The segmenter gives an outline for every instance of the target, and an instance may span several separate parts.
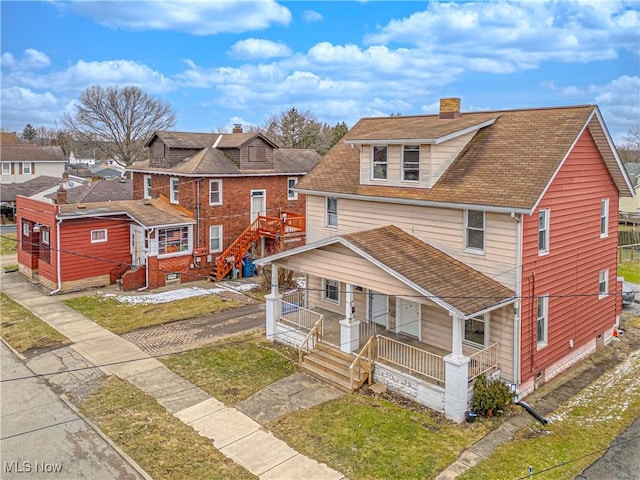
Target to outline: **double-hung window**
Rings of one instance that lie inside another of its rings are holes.
[[[209,189],[209,205],[222,205],[222,180],[210,180]]]
[[[223,237],[222,239],[223,225],[213,225],[215,226],[210,226],[209,230],[210,234],[209,236],[210,246],[210,252],[214,253],[215,252],[222,252],[222,245]]]
[[[11,173],[11,163],[9,162],[2,162],[2,175],[10,175]]]
[[[39,260],[43,261],[47,263],[51,263],[50,258],[51,257],[50,252],[51,251],[50,244],[50,232],[47,226],[41,226],[41,234],[40,239],[41,243],[40,245]]]
[[[387,180],[387,146],[372,146],[372,178],[376,179]]]
[[[548,316],[549,296],[545,295],[537,298],[537,328],[536,335],[538,348],[546,346],[548,342]]]
[[[600,238],[604,238],[608,236],[608,230],[609,208],[609,201],[610,200],[606,199],[601,200],[600,221]]]
[[[26,174],[32,174],[32,167],[31,162],[22,162],[22,174],[28,175]]]
[[[171,178],[170,181],[170,199],[171,203],[176,204],[180,203],[179,202],[179,179],[177,178]]]
[[[402,172],[403,177],[402,180],[407,181],[419,181],[419,176],[420,164],[419,160],[420,154],[420,145],[405,145],[403,149]]]
[[[339,282],[334,280],[323,279],[323,299],[335,303],[339,303]]]
[[[145,175],[144,178],[144,198],[147,199],[151,199],[152,197],[152,177],[149,175]]]
[[[601,299],[608,295],[608,270],[603,270],[599,272],[598,294],[598,298]]]
[[[482,316],[473,317],[465,320],[464,340],[465,342],[474,346],[483,348],[487,346],[488,328],[488,322],[486,316],[482,314]]]
[[[484,252],[485,230],[485,214],[481,211],[467,210],[465,220],[466,225],[465,244],[465,248],[471,251]]]
[[[545,254],[549,252],[549,223],[550,213],[549,209],[542,209],[539,211],[538,232],[538,250],[539,254]]]
[[[338,215],[337,198],[333,197],[327,197],[326,202],[326,227],[337,228],[338,224]]]
[[[294,189],[298,181],[299,180],[295,177],[289,177],[288,180],[288,199],[291,200],[297,200],[298,196]]]

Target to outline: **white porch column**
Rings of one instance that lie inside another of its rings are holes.
[[[271,268],[272,273],[271,284],[271,293],[265,295],[266,319],[266,338],[270,341],[275,341],[276,329],[277,322],[279,318],[281,310],[281,303],[282,295],[279,294],[278,277],[278,266],[272,263]]]
[[[340,348],[343,352],[350,353],[359,350],[359,329],[360,321],[355,320],[352,308],[353,298],[353,285],[346,283],[345,308],[345,319],[340,321]]]
[[[463,355],[462,348],[462,343],[464,328],[464,320],[460,317],[453,315],[452,327],[452,353],[444,357],[445,367],[445,399],[444,412],[446,417],[451,420],[458,422],[462,422],[465,417],[465,413],[468,403],[468,370],[469,358]]]

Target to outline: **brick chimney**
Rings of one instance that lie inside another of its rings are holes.
[[[234,124],[233,128],[232,133],[243,133],[243,129],[241,124]]]
[[[67,191],[63,184],[61,183],[57,191],[56,192],[56,204],[60,205],[63,204],[68,204],[68,200]]]
[[[461,102],[460,98],[454,97],[450,98],[440,98],[440,108],[439,119],[453,119],[461,117],[460,106]]]

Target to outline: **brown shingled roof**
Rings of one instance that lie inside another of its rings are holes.
[[[60,146],[40,146],[28,144],[22,144],[20,145],[3,145],[0,149],[0,160],[5,162],[14,161],[45,161],[66,162],[66,158]]]
[[[374,229],[342,235],[344,240],[430,294],[436,302],[440,300],[467,317],[500,304],[505,304],[513,299],[514,293],[503,285],[395,226],[391,225]]]
[[[452,128],[465,128],[493,118],[497,118],[493,124],[479,130],[438,181],[431,189],[359,185],[359,150],[340,142],[333,147],[314,170],[297,184],[299,190],[339,194],[393,198],[416,201],[452,203],[529,210],[533,208],[557,169],[588,122],[590,129],[621,192],[627,190],[624,177],[594,115],[597,111],[597,106],[583,106],[504,111],[464,114],[456,120],[439,120],[437,115],[414,117],[372,118],[361,119],[345,137],[345,141],[368,139],[436,138],[453,133]],[[402,133],[402,127],[408,125],[408,133]]]

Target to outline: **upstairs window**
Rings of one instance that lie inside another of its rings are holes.
[[[10,175],[11,173],[11,163],[9,162],[2,162],[2,175]]]
[[[328,227],[337,228],[338,224],[338,220],[337,215],[338,215],[337,204],[337,198],[333,197],[328,197],[326,200],[326,226]]]
[[[222,205],[222,180],[211,180],[209,187],[209,205]]]
[[[608,230],[609,208],[609,201],[610,200],[606,199],[601,200],[600,224],[600,238],[604,238],[608,236]]]
[[[145,175],[144,178],[144,198],[147,199],[151,199],[152,197],[152,177],[149,175]]]
[[[472,251],[479,252],[484,252],[485,223],[485,217],[484,212],[480,211],[468,210],[466,213],[466,223],[465,248]]]
[[[403,149],[402,173],[404,181],[419,181],[419,170],[420,164],[419,160],[420,154],[420,145],[405,145]]]
[[[170,181],[170,202],[174,204],[178,204],[179,202],[179,179],[177,178],[171,178]]]
[[[297,200],[298,196],[294,189],[298,181],[299,180],[295,177],[292,177],[288,178],[288,199],[291,200]]]
[[[31,162],[22,162],[22,174],[28,175],[26,174],[32,174],[32,167]]]
[[[549,252],[549,223],[550,213],[549,209],[542,209],[539,211],[538,232],[538,250],[539,254],[544,254]]]
[[[372,146],[372,169],[373,179],[387,179],[387,146]]]

